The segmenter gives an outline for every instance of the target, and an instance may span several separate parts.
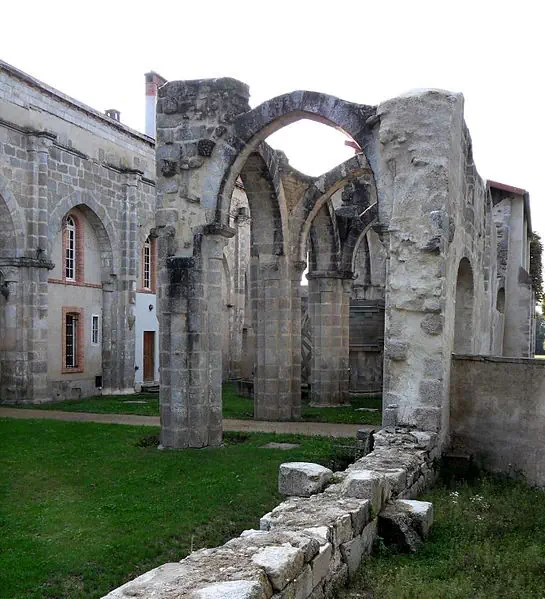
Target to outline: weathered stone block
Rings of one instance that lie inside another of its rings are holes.
[[[369,500],[375,512],[377,514],[389,498],[391,490],[389,481],[383,475],[371,470],[353,470],[346,478],[342,484],[342,493],[346,496]]]
[[[279,470],[279,492],[285,495],[305,497],[321,492],[333,476],[333,472],[329,469],[317,464],[302,462],[293,462],[281,464]]]
[[[434,517],[433,508],[433,504],[430,502],[403,499],[397,501],[398,505],[406,507],[409,511],[416,529],[420,536],[424,539],[428,536],[433,524]]]
[[[304,561],[304,555],[302,551],[287,544],[282,546],[276,546],[266,547],[257,552],[252,558],[253,563],[263,567],[271,583],[274,590],[279,591],[283,589],[289,583],[296,578],[303,569]]]
[[[321,547],[318,554],[311,563],[313,588],[323,581],[328,573],[333,549],[331,543],[327,543]]]
[[[260,584],[254,581],[237,580],[233,581],[222,582],[209,585],[195,592],[191,595],[191,599],[262,599],[266,596]]]
[[[432,503],[407,500],[397,500],[389,504],[379,515],[378,531],[380,536],[384,539],[386,543],[396,545],[399,550],[404,551],[415,552],[421,547],[423,540],[429,533],[433,519]]]

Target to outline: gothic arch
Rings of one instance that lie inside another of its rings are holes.
[[[372,227],[378,223],[378,204],[374,203],[366,209],[363,213],[359,215],[359,219],[353,221],[347,236],[343,244],[341,262],[341,269],[345,271],[355,272],[355,262],[359,246],[364,238]]]
[[[77,191],[59,201],[49,216],[48,237],[48,255],[51,255],[55,237],[61,230],[64,216],[73,208],[77,208],[85,216],[95,232],[99,245],[101,257],[102,274],[103,280],[108,280],[111,274],[117,274],[119,270],[119,252],[112,250],[119,247],[117,234],[110,218],[105,210],[89,192],[81,192]]]
[[[330,202],[323,205],[313,220],[310,230],[309,239],[310,258],[309,271],[335,272],[338,271],[341,251],[341,244],[338,230],[336,224],[335,210]]]
[[[244,187],[250,210],[251,224],[250,230],[251,238],[251,255],[256,256],[262,254],[281,256],[287,254],[287,210],[282,187],[278,173],[278,164],[271,148],[262,143],[259,153],[255,152],[250,155],[244,164],[240,174]]]
[[[329,95],[306,91],[295,91],[268,100],[254,109],[237,116],[234,120],[234,135],[228,140],[229,146],[224,147],[227,165],[219,190],[217,204],[217,220],[224,223],[228,221],[230,199],[237,178],[245,162],[250,155],[269,135],[290,124],[302,119],[312,120],[342,130],[361,146],[365,146],[366,120],[375,113],[376,107],[351,103]]]
[[[461,354],[473,354],[473,336],[474,332],[473,328],[474,312],[474,281],[473,270],[470,261],[464,257],[460,261],[457,273],[455,304],[455,323],[454,346],[454,353]]]
[[[294,245],[293,251],[298,261],[306,261],[306,246],[308,235],[314,219],[325,203],[329,201],[331,197],[348,183],[358,179],[363,176],[370,176],[373,189],[375,189],[373,174],[363,153],[360,153],[344,162],[315,180],[305,193],[303,198],[296,207],[291,218],[291,231]]]

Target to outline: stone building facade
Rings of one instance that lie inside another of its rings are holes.
[[[134,392],[135,370],[135,322],[137,318],[137,291],[140,287],[142,248],[154,225],[155,193],[155,165],[153,140],[122,125],[118,120],[97,112],[4,63],[0,63],[0,209],[2,216],[2,243],[0,262],[3,294],[1,299],[2,327],[0,358],[0,394],[4,402],[27,401],[39,402],[57,398],[71,398],[101,393]]]

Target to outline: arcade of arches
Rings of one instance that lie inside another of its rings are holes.
[[[10,118],[0,122],[0,390],[2,402],[37,402],[107,393],[126,393],[146,384],[160,384],[162,446],[179,448],[220,444],[222,439],[221,384],[230,377],[253,382],[256,418],[285,421],[301,417],[301,386],[307,384],[314,405],[344,405],[351,391],[383,391],[383,424],[407,425],[448,436],[451,353],[529,356],[532,348],[533,291],[528,277],[531,224],[527,192],[480,178],[473,163],[470,137],[464,122],[462,95],[434,90],[418,91],[372,107],[313,92],[295,91],[250,109],[248,86],[231,79],[168,82],[159,90],[157,105],[157,142],[59,93],[5,63],[0,63],[0,109]],[[267,136],[304,118],[338,129],[348,136],[355,155],[320,177],[309,177],[292,168],[283,154],[266,144]]]

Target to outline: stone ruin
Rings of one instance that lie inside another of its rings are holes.
[[[219,548],[198,550],[178,563],[166,564],[109,593],[108,598],[143,597],[329,598],[354,574],[379,533],[395,537],[406,549],[415,550],[428,533],[433,517],[432,505],[412,500],[435,480],[438,460],[451,436],[449,396],[453,353],[488,356],[508,351],[522,357],[531,355],[534,296],[528,274],[531,227],[526,192],[481,180],[473,163],[471,141],[463,117],[463,96],[440,90],[417,91],[371,107],[312,92],[300,91],[280,96],[250,110],[248,86],[232,79],[169,82],[159,90],[157,109],[157,190],[156,233],[159,239],[161,362],[161,445],[166,448],[200,447],[222,443],[222,256],[227,240],[235,234],[231,203],[237,182],[242,181],[251,214],[249,300],[256,345],[253,350],[255,415],[258,419],[289,420],[301,417],[302,346],[301,275],[308,266],[308,325],[313,345],[309,377],[313,405],[338,405],[347,401],[349,390],[349,322],[356,264],[370,249],[362,244],[370,230],[376,232],[385,260],[384,302],[383,429],[374,436],[375,449],[342,472],[334,473],[315,465],[296,463],[281,466],[279,488],[289,498],[260,520],[260,530],[246,531]],[[269,134],[304,117],[345,131],[356,149],[355,156],[318,178],[303,176],[285,166],[281,155],[264,143]]]
[[[385,261],[384,306],[383,423],[438,433],[442,445],[449,437],[449,385],[452,353],[464,354],[529,356],[532,350],[533,292],[528,275],[530,223],[526,192],[482,181],[473,163],[471,139],[463,118],[463,95],[439,90],[419,90],[374,106],[353,103],[320,93],[301,91],[279,96],[250,110],[248,87],[237,80],[222,79],[169,82],[159,89],[157,108],[157,193],[156,230],[159,240],[159,299],[161,350],[161,444],[173,448],[220,445],[222,437],[221,391],[222,375],[222,250],[234,232],[233,191],[242,180],[250,211],[249,307],[256,346],[253,350],[255,413],[257,419],[289,420],[301,417],[301,274],[308,267],[308,322],[314,347],[308,375],[313,405],[338,405],[347,402],[349,390],[349,307],[354,288],[355,260],[365,258],[367,233],[376,232]],[[319,178],[303,176],[283,164],[282,156],[264,142],[270,134],[302,118],[338,128],[351,138],[356,155]],[[519,264],[502,261],[506,233]]]

